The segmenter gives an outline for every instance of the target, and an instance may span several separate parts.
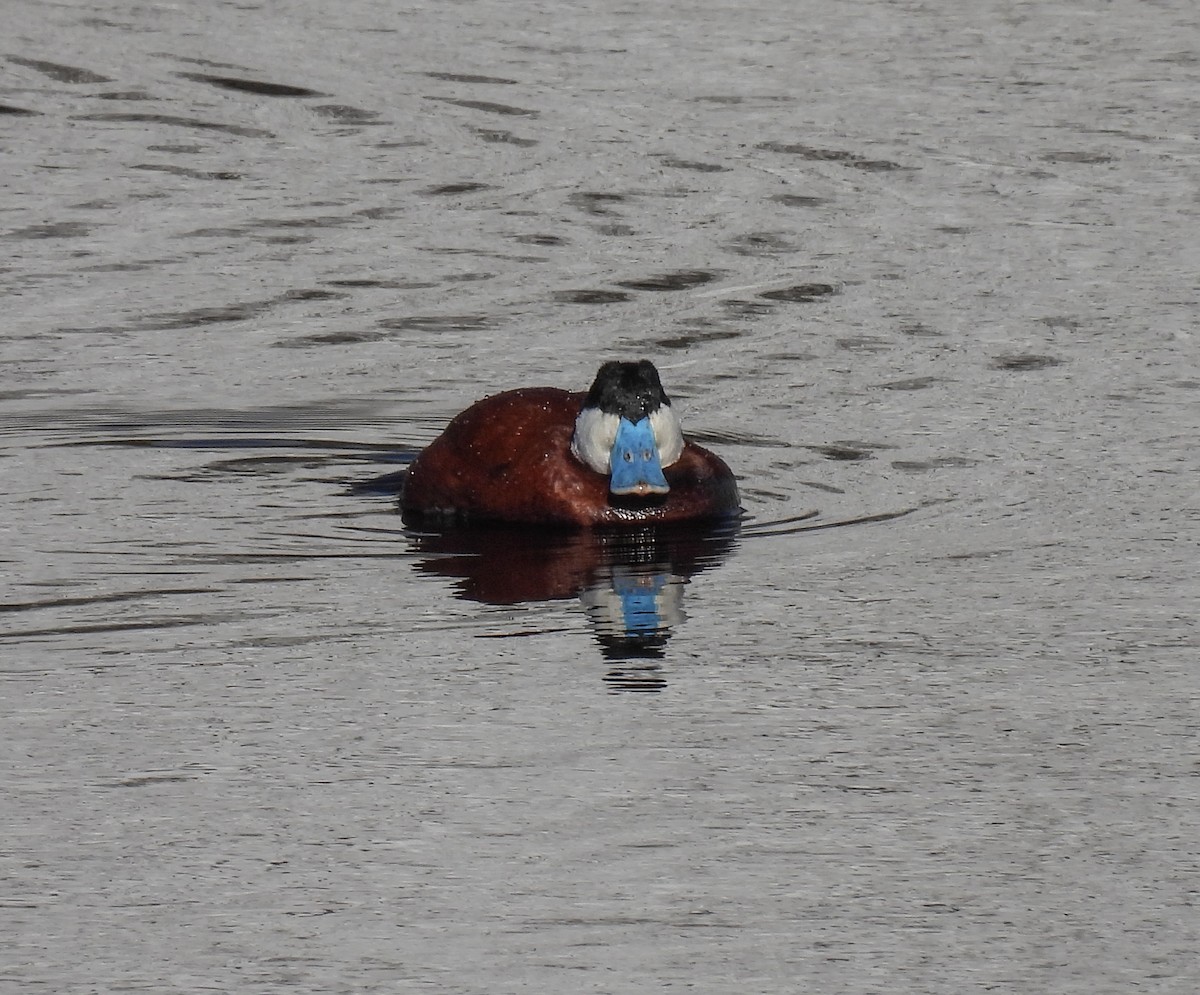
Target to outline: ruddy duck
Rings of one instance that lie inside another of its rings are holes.
[[[439,522],[497,522],[564,525],[577,527],[692,522],[732,517],[740,511],[736,482],[728,466],[716,455],[686,439],[653,363],[606,361],[586,395],[548,387],[518,389],[488,397],[459,414],[410,467],[400,501],[406,519]]]

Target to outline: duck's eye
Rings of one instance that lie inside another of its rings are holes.
[[[630,450],[625,450],[623,457],[625,462],[633,462],[634,455]]]
[[[651,458],[651,452],[648,448],[642,451],[642,458],[644,462],[649,462]]]

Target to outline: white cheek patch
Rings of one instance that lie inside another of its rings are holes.
[[[603,412],[596,408],[584,408],[577,417],[571,448],[576,458],[599,473],[608,474],[611,468],[611,452],[615,442],[620,422],[619,415]]]
[[[682,453],[684,444],[680,422],[670,405],[662,405],[649,416],[651,425],[659,453],[661,466],[666,467],[677,461]]]

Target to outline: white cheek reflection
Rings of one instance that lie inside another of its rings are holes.
[[[660,568],[661,564],[644,565],[616,565],[608,577],[599,576],[596,584],[580,593],[580,599],[599,635],[622,640],[664,640],[686,617],[682,607],[684,579]]]

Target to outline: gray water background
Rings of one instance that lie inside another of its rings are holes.
[[[1197,758],[1197,519],[1200,28],[1191,2],[576,2],[134,4],[9,0],[0,55],[0,556],[4,573],[0,636],[0,989],[11,992],[1195,992],[1200,985],[1200,765]],[[649,694],[617,694],[594,627],[578,599],[485,605],[429,571],[388,496],[350,493],[345,484],[396,468],[474,398],[515,385],[585,386],[603,358],[652,357],[692,431],[735,467],[751,521],[730,553],[690,580]],[[769,525],[814,511],[823,523],[913,509],[901,518],[800,533]]]

